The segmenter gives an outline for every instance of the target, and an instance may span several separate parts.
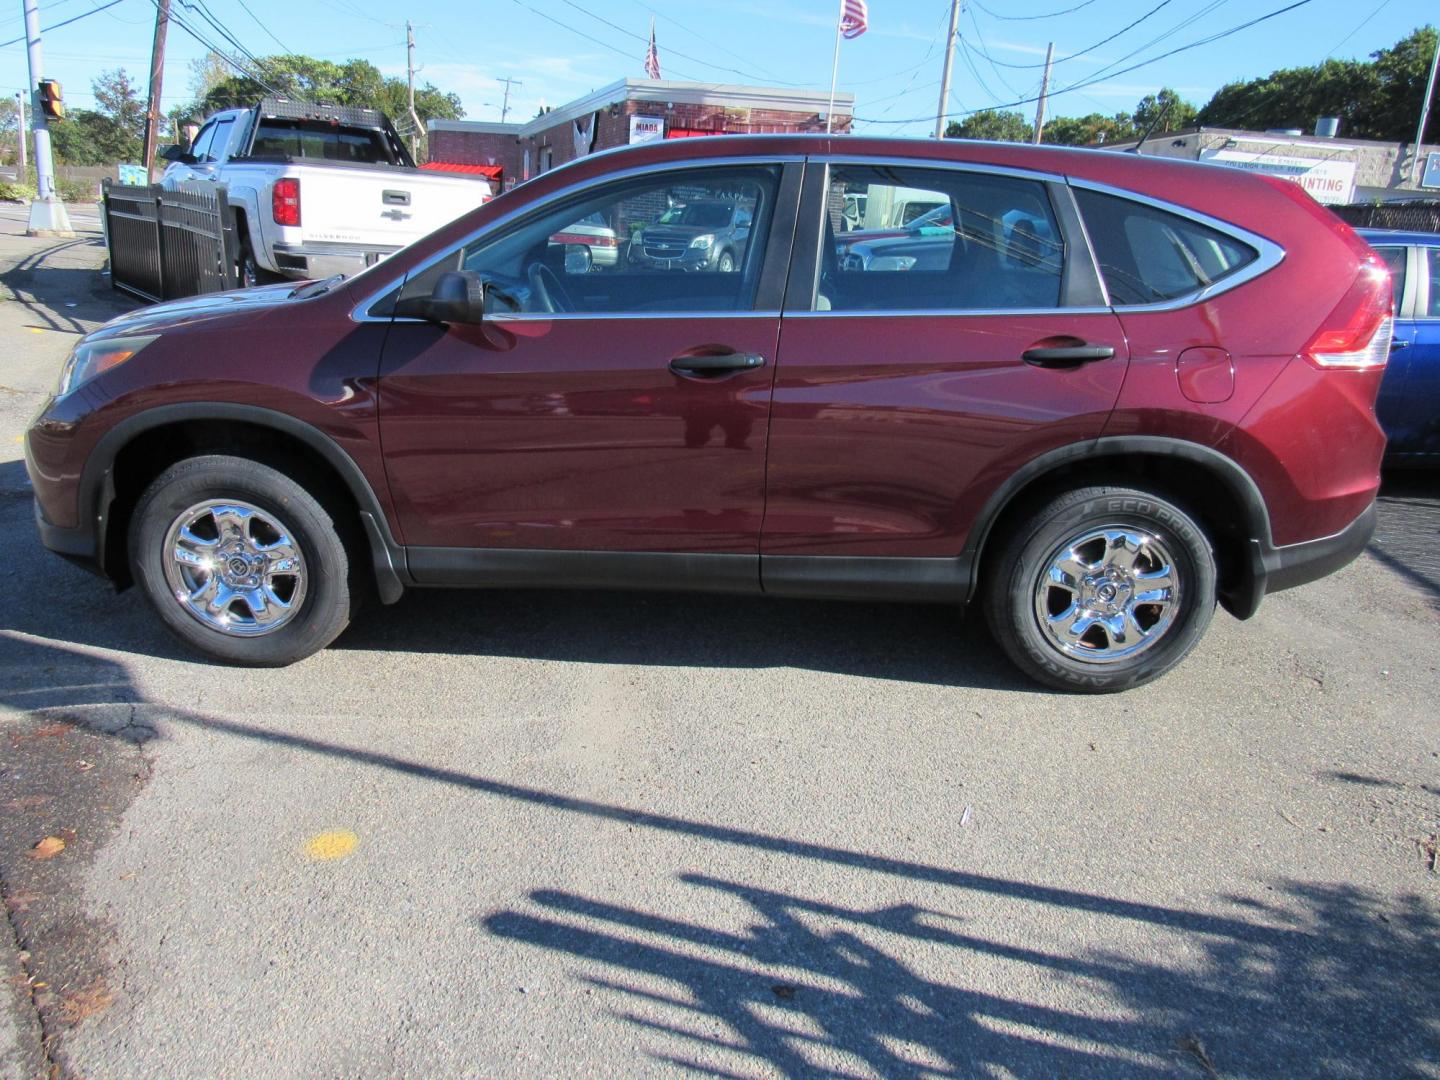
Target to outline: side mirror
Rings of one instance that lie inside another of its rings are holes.
[[[589,273],[592,268],[593,260],[593,255],[588,245],[580,244],[566,244],[564,252],[564,270],[567,275],[581,275]]]
[[[173,163],[194,164],[197,160],[194,156],[177,144],[170,144],[161,148],[157,155],[162,159]]]
[[[478,274],[468,271],[450,271],[439,275],[429,296],[405,298],[395,305],[396,316],[418,318],[441,324],[478,324],[483,321],[485,310],[485,283]]]

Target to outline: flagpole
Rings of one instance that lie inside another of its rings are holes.
[[[827,134],[831,133],[835,102],[841,39],[841,21],[837,18],[833,61],[832,66],[832,80],[827,113],[825,130]]]

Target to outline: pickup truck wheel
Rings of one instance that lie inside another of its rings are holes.
[[[213,454],[184,460],[165,471],[141,496],[131,520],[129,547],[134,579],[169,630],[190,647],[222,661],[247,666],[284,666],[324,648],[347,626],[351,611],[348,555],[330,515],[304,487],[275,469],[247,459]]]
[[[259,265],[248,241],[243,241],[236,264],[236,278],[238,288],[246,289],[277,282],[280,278],[262,269]]]
[[[1095,693],[1128,689],[1155,680],[1180,662],[1203,636],[1216,604],[1216,568],[1211,546],[1202,529],[1181,508],[1150,492],[1109,486],[1078,489],[1043,504],[990,543],[1000,545],[985,586],[984,602],[991,631],[1012,661],[1031,678],[1054,688]]]

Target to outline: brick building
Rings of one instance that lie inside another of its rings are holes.
[[[428,123],[429,153],[433,169],[449,165],[498,167],[503,189],[588,153],[652,139],[751,133],[824,132],[829,93],[804,90],[627,78],[522,124],[433,120]],[[852,123],[853,94],[836,94],[833,131],[848,134]]]

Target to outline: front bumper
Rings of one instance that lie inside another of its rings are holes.
[[[1255,538],[1249,540],[1250,579],[1222,597],[1225,608],[1238,618],[1247,619],[1256,612],[1265,595],[1308,583],[1335,572],[1352,562],[1367,546],[1374,534],[1377,518],[1376,507],[1373,501],[1352,523],[1333,535],[1291,545],[1277,547]]]
[[[33,503],[37,529],[42,545],[50,551],[96,575],[105,576],[99,553],[99,535],[97,529],[90,527],[67,528],[55,525],[46,519],[38,500]]]

